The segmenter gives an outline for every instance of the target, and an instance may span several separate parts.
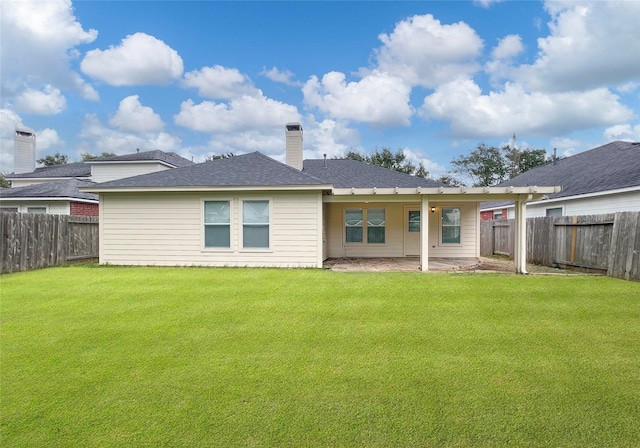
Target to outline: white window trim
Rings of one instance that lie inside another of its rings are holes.
[[[201,250],[204,252],[234,252],[234,218],[235,206],[233,198],[225,197],[221,197],[219,198],[205,198],[201,200],[200,210],[201,212]],[[205,237],[205,202],[225,202],[225,201],[229,202],[230,210],[230,247],[207,247]]]
[[[439,207],[439,245],[445,247],[459,247],[463,246],[463,237],[462,233],[463,227],[463,223],[464,207],[457,205],[443,205]],[[448,209],[450,208],[456,208],[460,210],[460,243],[445,243],[442,239],[443,235],[442,214],[444,209]]]
[[[370,245],[376,247],[383,247],[387,246],[388,236],[388,213],[387,207],[374,206],[370,207],[360,207],[346,206],[343,208],[342,219],[342,234],[343,232],[342,240],[344,245],[348,247]],[[368,243],[368,227],[367,223],[368,217],[368,209],[384,210],[385,216],[385,243]],[[346,242],[346,214],[347,210],[363,210],[362,229],[362,242]]]
[[[545,207],[544,212],[545,210],[545,215],[543,216],[547,217],[548,216],[547,213],[548,210],[557,209],[561,209],[562,215],[562,216],[566,216],[565,210],[565,206],[563,205],[559,206],[551,207]]]
[[[45,213],[43,214],[49,214],[49,206],[47,205],[29,205],[25,206],[25,213],[33,213],[29,211],[29,209],[36,208],[43,208],[45,209]]]
[[[273,252],[273,197],[238,197],[239,219],[238,225],[239,229],[239,238],[238,242],[239,248],[239,252],[246,253],[256,252],[258,253]],[[253,247],[247,248],[243,247],[244,235],[243,236],[244,228],[244,218],[243,213],[244,205],[244,201],[267,201],[269,206],[269,247],[263,248],[257,248]]]

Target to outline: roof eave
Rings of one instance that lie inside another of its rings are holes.
[[[488,196],[530,194],[551,194],[561,192],[561,186],[547,186],[543,187],[533,186],[528,187],[421,187],[403,188],[399,187],[387,188],[337,188],[332,191],[333,195],[392,195],[440,195],[444,196],[453,195],[484,196]]]
[[[23,202],[27,201],[32,202],[39,201],[37,202],[48,201],[66,201],[83,202],[95,204],[99,203],[98,199],[79,198],[67,196],[63,196],[59,197],[0,197],[0,202]]]
[[[90,193],[113,193],[156,192],[207,192],[218,191],[222,192],[237,191],[323,191],[332,189],[332,185],[324,184],[318,185],[290,185],[246,186],[173,186],[169,187],[165,186],[155,187],[103,187],[99,186],[83,187],[79,188],[80,191]]]

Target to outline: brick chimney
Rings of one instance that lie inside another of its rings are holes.
[[[16,174],[33,172],[35,170],[36,162],[35,158],[36,148],[36,136],[33,130],[26,128],[18,128],[15,130],[14,143],[14,173]]]
[[[285,124],[286,132],[286,164],[299,170],[302,170],[303,166],[303,132],[301,124],[296,122],[295,122]]]

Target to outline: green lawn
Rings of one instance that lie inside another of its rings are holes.
[[[640,443],[640,284],[602,277],[552,277],[481,274],[345,273],[311,270],[166,268],[131,268],[79,266],[1,276],[0,338],[1,447],[200,447],[638,447]]]

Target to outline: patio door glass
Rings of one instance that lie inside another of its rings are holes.
[[[405,256],[420,256],[420,236],[421,218],[419,209],[415,209],[405,208],[405,219],[404,238],[405,242],[404,247],[404,252]]]

